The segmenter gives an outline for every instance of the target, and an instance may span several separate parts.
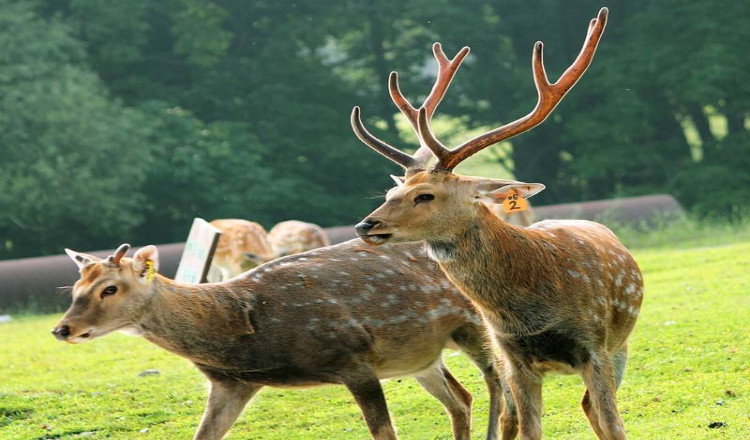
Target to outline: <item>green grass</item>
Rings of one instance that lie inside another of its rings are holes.
[[[603,221],[613,229],[621,241],[630,249],[683,249],[737,243],[750,241],[750,218],[746,215],[734,222],[725,220],[697,219],[687,216],[680,219],[650,222],[653,224],[636,225],[630,224],[622,226]]]
[[[617,399],[631,439],[750,439],[750,333],[747,326],[750,321],[750,239],[731,245],[731,236],[719,234],[720,241],[707,239],[695,245],[644,248],[635,252],[645,274],[647,287],[642,313],[630,343],[631,355],[625,379]],[[147,439],[190,438],[198,424],[206,396],[206,380],[186,361],[167,353],[141,339],[116,334],[85,344],[73,346],[56,342],[49,332],[60,315],[21,317],[0,327],[0,439],[90,438]],[[331,386],[305,390],[264,389],[245,411],[229,434],[229,439],[368,439],[365,425],[354,402],[343,387]],[[449,420],[438,403],[409,378],[384,383],[389,406],[401,439],[451,439]],[[584,388],[578,376],[550,376],[544,381],[544,438],[577,440],[594,438],[578,403]],[[451,369],[474,395],[474,439],[483,438],[488,400],[478,372],[464,357],[447,353],[445,357]],[[140,371],[158,368],[160,375],[139,377]],[[710,429],[711,422],[724,422],[726,426]]]

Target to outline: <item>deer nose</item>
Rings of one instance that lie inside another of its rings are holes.
[[[355,230],[358,236],[363,236],[368,235],[368,233],[372,228],[381,223],[381,221],[370,218],[366,218],[355,226]]]
[[[67,325],[62,325],[52,331],[52,334],[59,340],[63,341],[67,339],[70,335],[71,334],[70,327]]]

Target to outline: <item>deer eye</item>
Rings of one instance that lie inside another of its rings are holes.
[[[116,286],[112,285],[111,285],[107,287],[101,292],[101,297],[103,298],[107,296],[114,295],[117,291],[118,290]]]
[[[435,199],[435,196],[432,194],[421,194],[417,196],[416,196],[414,200],[415,205],[416,204],[429,202]]]

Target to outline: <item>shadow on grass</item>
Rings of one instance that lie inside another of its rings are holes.
[[[33,412],[33,409],[27,408],[12,408],[0,407],[0,428],[9,425],[13,422],[26,419],[30,417]]]
[[[71,430],[68,430],[61,433],[49,434],[44,435],[35,439],[36,440],[49,440],[60,439],[66,437],[70,437],[74,436],[83,437],[94,435],[96,431],[81,429],[75,429]]]

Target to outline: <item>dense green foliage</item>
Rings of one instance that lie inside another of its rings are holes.
[[[726,245],[737,240],[730,235],[705,232],[691,235],[702,240],[701,245],[676,250],[670,245],[634,252],[645,275],[646,291],[641,315],[629,343],[630,359],[617,401],[631,439],[738,439],[750,437],[747,419],[750,397],[747,323],[750,315],[747,292],[749,287],[750,241]],[[189,438],[197,427],[206,397],[205,378],[185,360],[156,347],[142,339],[115,334],[88,343],[73,346],[59,342],[48,333],[59,315],[19,317],[11,323],[0,323],[0,376],[10,379],[0,382],[0,437],[7,440],[68,438],[117,439]],[[305,390],[264,389],[248,407],[228,435],[228,439],[368,439],[367,429],[351,396],[341,385]],[[412,378],[384,382],[389,407],[401,439],[452,439],[448,417],[438,402],[421,389]],[[584,386],[578,376],[547,376],[544,385],[544,438],[574,440],[595,438],[579,405]],[[447,365],[474,396],[473,439],[484,438],[488,400],[479,371],[463,356],[445,355]],[[664,232],[673,238],[692,231],[681,227]],[[145,369],[158,369],[159,375],[138,377]]]
[[[289,2],[218,0],[120,1],[86,0],[0,0],[0,227],[0,259],[56,252],[64,245],[81,249],[112,246],[124,239],[135,243],[179,241],[193,216],[250,218],[267,225],[292,217],[328,226],[355,222],[378,202],[372,197],[390,185],[387,173],[398,169],[357,142],[347,120],[352,106],[360,103],[369,126],[382,138],[404,147],[415,147],[414,137],[389,100],[385,86],[389,70],[399,70],[406,95],[416,101],[429,90],[433,65],[429,52],[430,42],[440,40],[450,55],[466,44],[473,50],[438,113],[438,135],[457,143],[462,132],[490,127],[519,117],[532,109],[535,99],[529,61],[534,40],[546,41],[545,60],[553,80],[573,60],[583,40],[586,24],[602,5],[600,1],[582,0],[577,2],[500,0],[434,1],[368,0]],[[668,191],[703,216],[740,216],[750,200],[747,110],[750,93],[750,62],[740,49],[750,37],[748,2],[705,0],[686,3],[673,0],[610,0],[611,20],[592,68],[546,124],[518,138],[497,158],[497,176],[510,172],[523,180],[544,182],[549,189],[539,196],[539,204]]]

